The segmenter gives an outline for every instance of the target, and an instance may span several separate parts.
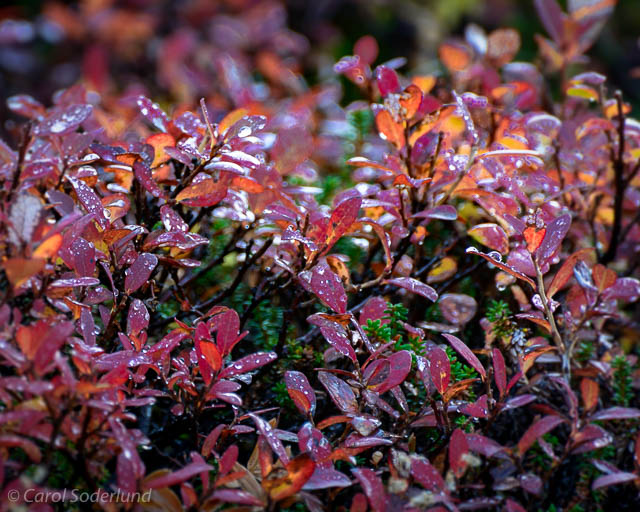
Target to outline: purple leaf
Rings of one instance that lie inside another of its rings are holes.
[[[394,285],[405,289],[411,292],[425,297],[434,302],[438,300],[438,294],[433,288],[416,279],[408,277],[402,277],[386,280],[387,284]]]
[[[336,487],[347,487],[351,485],[351,480],[344,474],[332,468],[325,468],[316,466],[313,474],[303,487],[304,490],[317,490]]]
[[[265,505],[260,499],[246,491],[235,489],[223,488],[215,491],[210,498],[213,500],[217,500],[221,503],[231,503],[239,505],[244,505],[254,507],[264,507]]]
[[[153,196],[158,198],[167,199],[167,196],[165,192],[154,179],[151,169],[144,163],[138,161],[135,162],[133,167],[135,176],[145,190]]]
[[[80,277],[78,278],[58,279],[49,285],[50,288],[62,288],[73,287],[92,286],[96,285],[100,283],[99,279],[91,277]]]
[[[147,253],[143,253],[138,256],[134,262],[125,272],[125,290],[128,295],[135,291],[148,281],[158,262],[158,258],[153,254]]]
[[[536,252],[535,256],[538,262],[541,266],[547,263],[549,258],[554,254],[569,230],[571,223],[571,217],[569,214],[565,214],[557,218],[547,225],[545,235],[541,243]]]
[[[87,104],[81,104],[79,105],[73,105],[65,110],[61,111],[57,111],[50,115],[37,125],[34,133],[41,136],[52,135],[61,135],[74,130],[84,121],[89,117],[92,112],[92,106]]]
[[[596,490],[601,488],[619,484],[629,482],[636,480],[640,477],[634,473],[624,472],[619,472],[605,475],[599,477],[593,482],[592,486],[592,490]]]
[[[556,0],[535,0],[534,4],[540,19],[546,31],[558,45],[562,42],[564,34],[564,28],[563,24],[565,16]]]
[[[458,338],[452,335],[448,334],[442,334],[442,336],[446,338],[454,349],[467,361],[472,368],[473,368],[482,376],[483,380],[486,379],[486,372],[484,368],[478,359],[475,355],[467,346],[467,345]]]
[[[323,261],[308,271],[301,272],[298,276],[303,287],[318,297],[322,303],[339,313],[345,313],[347,308],[347,296],[341,280],[339,276],[331,270],[327,263]]]
[[[640,409],[633,408],[619,407],[613,407],[599,411],[590,417],[590,421],[604,420],[627,419],[631,419],[640,417]]]
[[[319,372],[318,379],[325,388],[336,406],[343,412],[354,414],[358,412],[358,403],[355,394],[348,384],[331,373],[325,372]]]
[[[470,296],[464,294],[452,293],[446,293],[439,298],[438,305],[440,310],[447,321],[458,326],[468,323],[474,316],[477,310],[477,302]]]
[[[142,115],[158,129],[163,132],[166,132],[169,119],[165,112],[160,108],[158,104],[153,102],[148,98],[140,94],[136,100],[136,103]]]
[[[357,358],[355,352],[351,344],[348,332],[342,325],[327,318],[320,314],[315,314],[310,316],[307,320],[311,323],[320,327],[320,331],[327,341],[329,343],[340,353],[348,357],[355,362]]]
[[[277,359],[277,355],[273,352],[258,352],[244,357],[236,361],[227,367],[219,374],[219,378],[223,378],[248,372],[265,365],[268,364]]]

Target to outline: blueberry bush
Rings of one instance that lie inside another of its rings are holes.
[[[134,3],[88,2],[73,6],[47,2],[40,23],[58,26],[68,48],[79,49],[81,79],[43,104],[27,93],[9,96],[6,107],[19,122],[6,123],[0,154],[0,483],[3,510],[69,510],[72,504],[8,502],[9,492],[58,488],[152,493],[147,503],[95,503],[103,510],[410,510],[590,511],[640,507],[640,401],[638,394],[640,319],[640,126],[624,96],[604,75],[590,70],[586,55],[615,6],[614,0],[570,0],[565,11],[553,0],[534,1],[545,33],[535,36],[539,52],[533,63],[514,60],[522,43],[518,31],[506,27],[486,32],[476,25],[439,45],[439,72],[413,73],[401,57],[381,62],[375,38],[360,37],[349,55],[333,61],[329,76],[311,73],[310,56],[322,61],[303,35],[289,29],[283,5],[272,2],[197,2],[146,9]],[[34,25],[11,19],[0,22],[0,42],[17,47]]]

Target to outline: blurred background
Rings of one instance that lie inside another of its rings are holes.
[[[0,137],[10,133],[14,122],[5,105],[7,97],[24,92],[49,106],[53,92],[81,81],[104,97],[139,90],[162,102],[189,103],[203,96],[223,107],[273,96],[291,96],[314,85],[337,79],[332,66],[341,56],[353,53],[354,42],[367,33],[377,38],[379,49],[378,63],[398,57],[406,57],[407,63],[400,71],[435,74],[444,72],[437,61],[438,44],[449,37],[462,35],[469,24],[475,23],[487,31],[500,27],[512,27],[520,31],[522,43],[516,60],[535,61],[538,48],[533,35],[545,33],[531,0],[299,0],[274,1],[240,0],[88,0],[77,2],[26,0],[0,3]],[[640,100],[640,0],[620,0],[589,55],[590,62],[580,65],[605,73],[613,85],[621,89],[637,110]],[[222,80],[233,97],[215,97],[215,82]],[[242,85],[251,81],[250,89]]]

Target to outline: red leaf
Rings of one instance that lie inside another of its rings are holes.
[[[324,243],[325,247],[323,253],[328,252],[331,247],[350,229],[356,220],[357,216],[362,204],[362,198],[359,194],[358,196],[350,197],[344,200],[336,206],[329,220],[327,231],[327,237]]]
[[[449,443],[449,464],[456,477],[459,478],[464,474],[468,463],[465,461],[465,457],[469,452],[469,446],[464,432],[460,428],[453,430]]]
[[[208,464],[201,462],[192,462],[181,469],[160,477],[154,479],[148,482],[146,482],[145,487],[149,489],[155,489],[167,487],[187,481],[199,473],[203,473],[212,471],[216,468]]]
[[[492,350],[494,373],[495,381],[499,391],[501,397],[503,397],[505,393],[507,384],[506,375],[506,368],[504,359],[502,354],[500,350],[496,348]]]
[[[305,375],[298,371],[287,371],[284,375],[285,384],[286,384],[288,392],[291,398],[300,411],[305,415],[309,414],[314,415],[316,404],[316,396]]]
[[[383,65],[376,67],[376,78],[378,87],[380,94],[384,97],[392,93],[396,93],[400,91],[400,85],[398,77],[395,71]]]
[[[351,480],[344,474],[330,467],[325,468],[316,466],[312,476],[305,484],[303,488],[305,490],[317,490],[338,487],[347,487],[351,485]]]
[[[548,415],[537,421],[527,429],[518,444],[518,451],[522,457],[526,452],[537,439],[553,429],[565,421],[561,416]]]
[[[326,372],[319,372],[318,379],[325,388],[336,406],[345,413],[358,413],[358,403],[355,395],[352,389],[347,383],[330,373]]]
[[[467,345],[458,338],[452,335],[448,334],[442,334],[442,336],[446,338],[454,349],[482,376],[483,380],[486,379],[486,372],[484,368],[474,353],[469,349]]]
[[[430,464],[428,460],[419,458],[413,458],[410,471],[412,478],[428,491],[437,492],[445,488],[445,484],[444,480],[438,471]]]
[[[153,254],[147,253],[143,253],[138,256],[134,262],[125,272],[125,290],[128,295],[135,291],[148,281],[158,262],[158,258]]]
[[[429,368],[432,380],[434,385],[440,394],[444,394],[449,385],[450,379],[450,362],[445,351],[435,346],[428,354]]]
[[[411,292],[422,296],[434,302],[438,300],[438,294],[432,287],[416,279],[408,277],[401,277],[387,280],[386,283],[403,288]]]
[[[353,468],[352,472],[362,487],[371,508],[375,512],[386,512],[388,504],[388,499],[382,482],[372,469],[365,468]]]
[[[381,394],[401,384],[405,380],[411,369],[412,358],[410,352],[403,350],[393,354],[387,359],[389,363],[389,371],[387,379],[373,390]]]

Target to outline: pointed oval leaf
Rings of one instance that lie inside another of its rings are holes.
[[[153,271],[158,263],[158,258],[153,254],[147,253],[143,253],[138,256],[134,262],[125,272],[125,287],[126,293],[130,294],[135,291],[148,281]]]
[[[285,383],[290,396],[300,411],[305,415],[309,414],[314,415],[316,404],[316,396],[314,391],[308,381],[306,376],[302,372],[296,371],[287,371],[284,375]]]
[[[438,300],[438,294],[432,287],[416,279],[408,277],[401,277],[387,280],[386,283],[403,288],[411,292],[422,296],[434,302]]]
[[[484,368],[480,362],[477,357],[468,347],[465,343],[455,336],[448,334],[442,334],[456,351],[468,362],[470,366],[474,368],[482,377],[483,380],[486,379],[486,372]]]

